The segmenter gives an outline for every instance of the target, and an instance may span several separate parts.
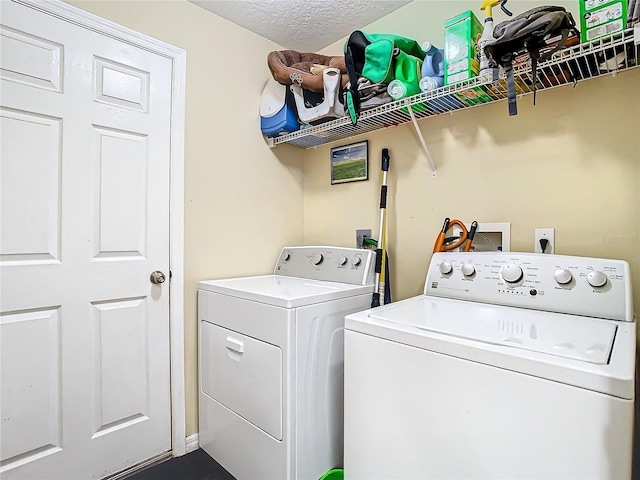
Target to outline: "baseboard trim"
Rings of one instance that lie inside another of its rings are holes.
[[[197,433],[186,437],[186,453],[189,453],[194,451],[198,449],[199,447],[199,437],[198,433]]]

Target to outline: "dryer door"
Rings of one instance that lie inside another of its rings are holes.
[[[282,420],[283,402],[282,392],[283,362],[282,350],[276,346],[213,324],[205,321],[202,325],[202,388],[203,392],[276,439],[281,440],[283,436],[283,424]]]

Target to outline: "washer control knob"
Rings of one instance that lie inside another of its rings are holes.
[[[511,283],[516,283],[520,281],[523,276],[523,272],[520,266],[511,263],[503,266],[500,271],[502,277],[506,282]]]
[[[442,274],[447,274],[451,273],[452,269],[452,267],[451,263],[447,261],[440,262],[439,269]]]
[[[361,257],[357,256],[352,259],[351,263],[353,267],[356,267],[360,265],[362,261]]]
[[[607,275],[600,271],[591,271],[587,276],[587,282],[593,287],[601,287],[606,285],[607,281]]]
[[[346,256],[342,255],[341,255],[338,261],[339,265],[342,266],[346,265],[346,264],[348,260]]]
[[[283,259],[284,261],[288,261],[290,260],[291,256],[290,252],[284,252],[283,255]]]
[[[573,278],[573,277],[570,271],[566,269],[557,269],[554,274],[554,277],[557,283],[561,285],[565,285],[569,283],[570,283]]]
[[[464,263],[461,268],[463,275],[468,277],[469,276],[473,275],[475,272],[475,266],[471,263]]]
[[[312,264],[314,265],[318,265],[322,263],[324,259],[323,255],[320,253],[315,253],[312,257]]]

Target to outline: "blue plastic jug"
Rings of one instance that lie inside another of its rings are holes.
[[[444,50],[436,47],[429,42],[425,42],[422,44],[422,48],[426,53],[426,54],[421,71],[422,78],[420,83],[422,91],[430,90],[444,86]]]

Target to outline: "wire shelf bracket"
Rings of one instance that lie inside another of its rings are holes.
[[[436,177],[436,169],[435,165],[418,124],[414,113],[412,108],[409,105],[407,108],[416,131],[417,135],[418,136],[425,153],[425,155],[430,166],[432,173],[432,177]]]

